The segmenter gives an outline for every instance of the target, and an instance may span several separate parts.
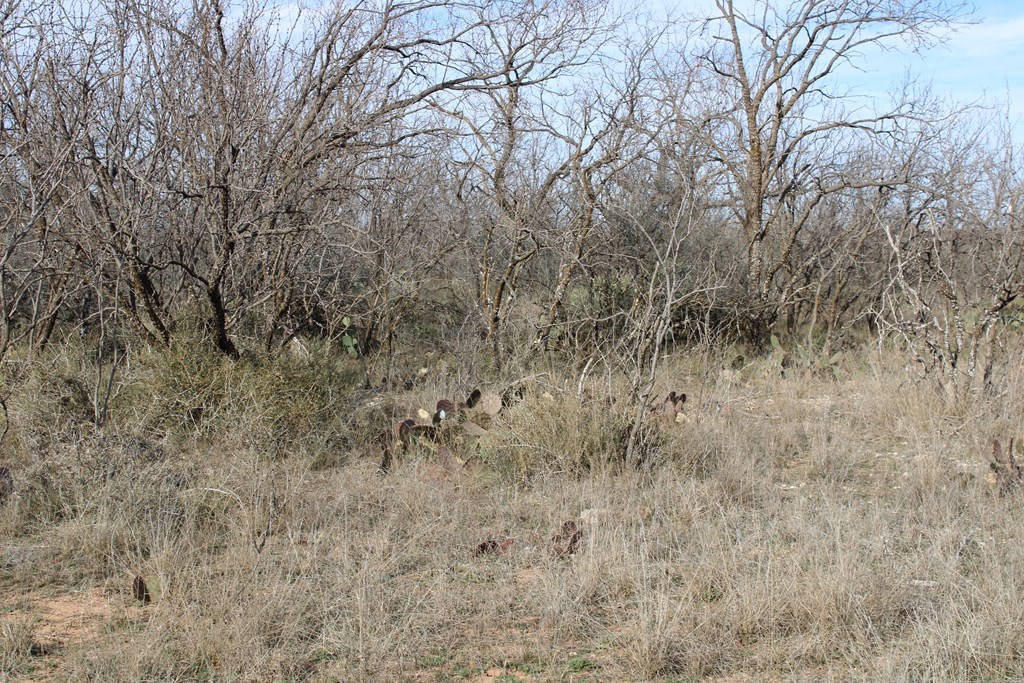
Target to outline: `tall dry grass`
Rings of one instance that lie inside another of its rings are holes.
[[[623,410],[609,399],[616,387],[592,386],[580,397],[573,379],[544,374],[479,438],[452,439],[447,445],[466,465],[446,468],[431,443],[411,448],[382,476],[375,438],[391,420],[473,388],[469,377],[436,374],[411,390],[362,391],[358,367],[326,358],[262,360],[237,363],[147,351],[121,370],[106,425],[96,427],[89,394],[94,369],[72,348],[9,365],[11,431],[0,456],[16,475],[16,495],[0,510],[1,678],[40,677],[55,670],[67,680],[466,680],[495,669],[526,680],[1014,680],[1024,677],[1020,496],[999,497],[987,479],[983,452],[993,438],[1022,433],[1022,370],[1007,364],[993,392],[956,398],[907,372],[899,356],[852,350],[829,370],[783,367],[776,356],[734,365],[728,355],[671,358],[658,391],[683,389],[690,395],[684,422],[651,422],[639,471],[622,464]],[[41,597],[100,587],[111,605],[110,616],[86,643],[40,648],[42,621],[24,618]],[[566,520],[579,520],[585,532],[573,554],[552,553],[553,535]],[[144,575],[154,598],[149,606],[132,606],[131,581]],[[482,540],[515,538],[507,553],[473,553]]]

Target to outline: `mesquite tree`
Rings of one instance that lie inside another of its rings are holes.
[[[925,371],[935,370],[949,393],[989,386],[999,333],[1015,314],[1014,304],[1024,295],[1024,228],[1019,208],[1024,200],[1024,171],[1021,164],[1021,147],[1006,124],[994,123],[970,111],[970,116],[943,122],[941,126],[915,126],[906,132],[901,150],[910,177],[906,186],[886,192],[887,206],[875,215],[889,252],[887,278],[878,307],[882,334],[902,341]]]
[[[824,196],[849,186],[849,179],[835,172],[834,163],[819,163],[821,155],[843,146],[850,134],[871,134],[886,130],[892,121],[912,114],[911,102],[899,101],[885,112],[865,114],[845,104],[840,71],[872,47],[915,46],[932,39],[961,15],[963,3],[936,0],[805,0],[785,4],[759,0],[739,6],[732,0],[715,0],[716,14],[705,23],[706,49],[688,58],[691,69],[701,72],[704,88],[696,91],[697,111],[691,111],[693,135],[701,137],[713,152],[713,161],[720,166],[724,184],[723,200],[735,216],[745,242],[746,290],[745,335],[754,345],[763,345],[784,297],[776,282],[780,272],[790,264],[795,242]]]

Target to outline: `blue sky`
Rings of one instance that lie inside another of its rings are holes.
[[[1024,115],[1024,3],[1019,0],[975,0],[974,23],[958,27],[944,45],[929,49],[919,54],[901,54],[881,51],[865,54],[862,66],[864,73],[849,75],[850,85],[857,91],[866,94],[883,94],[908,71],[931,83],[935,94],[963,103],[982,103],[992,105],[1009,102],[1011,118],[1019,121]]]
[[[847,87],[852,94],[879,98],[881,108],[889,92],[903,81],[908,71],[920,81],[931,83],[935,96],[960,103],[984,104],[997,107],[1008,103],[1010,116],[1019,131],[1024,129],[1024,0],[967,0],[976,8],[970,23],[960,26],[948,36],[945,43],[916,54],[905,51],[866,50],[858,64],[860,71],[849,69],[843,73],[839,88]],[[612,5],[648,10],[650,22],[667,12],[678,18],[686,16],[707,16],[713,12],[714,0],[612,0]],[[294,0],[271,0],[285,18],[294,17],[298,2]],[[306,0],[302,4],[318,5],[322,0]],[[774,0],[781,7],[795,0]],[[735,0],[741,6],[750,0]]]
[[[961,25],[948,35],[944,44],[914,54],[906,50],[898,51],[866,50],[857,65],[860,71],[851,69],[844,72],[839,87],[847,86],[852,94],[886,99],[889,92],[903,81],[908,72],[918,80],[930,83],[936,96],[957,102],[1000,106],[1009,103],[1009,114],[1020,130],[1024,125],[1024,0],[972,0],[975,10],[969,19],[972,23]],[[713,11],[713,0],[647,0],[649,9],[656,12],[661,9],[677,16],[706,16]],[[784,6],[792,0],[776,0],[779,6]],[[736,0],[738,6],[742,6],[746,0]]]

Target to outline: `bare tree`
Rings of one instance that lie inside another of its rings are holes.
[[[608,364],[629,379],[629,393],[624,402],[628,415],[624,452],[627,465],[636,466],[641,462],[640,442],[663,357],[673,343],[679,311],[702,299],[706,300],[720,284],[713,262],[699,258],[696,238],[708,217],[700,197],[708,190],[705,186],[681,183],[673,194],[675,202],[652,214],[649,209],[649,186],[643,182],[632,184],[619,178],[619,192],[604,201],[600,209],[612,219],[610,229],[628,234],[627,251],[609,255],[612,278],[628,284],[629,305],[612,313],[613,320],[606,333],[598,337],[588,368],[597,362]]]
[[[1011,307],[1024,293],[1024,236],[1019,208],[1024,197],[1020,150],[1008,124],[988,121],[977,124],[977,112],[972,112],[972,120],[949,119],[940,127],[921,126],[913,137],[906,135],[901,151],[916,161],[912,182],[892,197],[892,207],[875,215],[889,247],[888,278],[880,304],[882,332],[902,340],[926,371],[936,370],[950,392],[978,387],[977,380],[989,384],[999,333],[1010,319]]]
[[[75,215],[85,193],[75,177],[75,140],[83,135],[89,119],[81,113],[73,85],[85,79],[93,64],[87,53],[84,59],[77,45],[77,28],[66,24],[61,8],[40,4],[13,2],[5,4],[0,39],[0,92],[3,98],[0,113],[0,162],[4,171],[0,179],[0,233],[4,237],[0,257],[0,356],[18,339],[27,338],[39,346],[45,344],[56,326],[60,312],[83,283],[71,274],[80,255],[74,248],[74,241],[80,233]]]
[[[508,60],[485,53],[500,32],[532,31],[548,8],[433,1],[358,3],[313,11],[290,29],[255,1],[235,6],[219,0],[193,4],[142,0],[103,5],[76,20],[66,45],[67,67],[56,76],[65,88],[47,112],[64,125],[57,137],[71,145],[68,157],[83,195],[76,200],[77,228],[62,235],[104,270],[110,283],[126,277],[117,297],[141,336],[155,342],[168,341],[170,303],[183,295],[199,299],[213,343],[228,356],[239,354],[230,329],[264,310],[263,339],[270,340],[297,300],[291,272],[310,256],[308,236],[341,224],[364,185],[362,171],[415,138],[435,132],[425,110],[428,98],[507,83],[511,69],[526,69],[518,77],[529,83],[529,72],[552,56],[544,50],[564,24],[550,23],[529,58]]]
[[[655,89],[647,72],[651,69],[657,36],[620,47],[624,55],[624,76],[614,72],[597,86],[597,92],[559,116],[553,131],[565,144],[570,153],[564,165],[566,190],[562,203],[565,212],[554,240],[557,245],[558,265],[551,291],[531,347],[535,351],[545,351],[558,322],[576,323],[565,319],[564,300],[577,272],[589,265],[594,239],[606,225],[601,208],[623,173],[651,155],[662,124],[651,113],[657,109],[653,101]]]
[[[696,44],[677,45],[681,59],[667,60],[661,33],[627,37],[607,0],[532,0],[520,3],[453,0],[375,0],[305,9],[289,20],[259,0],[105,0],[94,6],[9,0],[0,3],[0,355],[21,339],[43,346],[66,325],[100,323],[89,340],[112,348],[98,355],[95,414],[101,420],[125,330],[148,344],[169,345],[189,319],[198,319],[216,350],[235,357],[245,345],[274,350],[304,329],[358,342],[360,351],[388,347],[423,306],[456,301],[448,280],[475,284],[465,301],[499,359],[513,337],[538,353],[571,339],[581,359],[616,358],[632,379],[630,410],[646,405],[664,346],[695,331],[729,328],[759,346],[780,320],[825,350],[846,328],[865,317],[953,375],[983,376],[994,337],[1020,295],[1019,154],[1005,131],[914,122],[940,118],[933,102],[905,92],[882,113],[861,108],[838,87],[842,69],[855,67],[862,51],[932,41],[961,16],[962,3],[936,0],[801,0],[782,7],[766,0],[716,0],[714,16],[695,25]]]
[[[505,64],[508,72],[488,89],[455,100],[435,98],[435,106],[455,121],[459,134],[452,156],[456,177],[455,198],[481,227],[470,236],[475,251],[476,297],[484,335],[498,351],[502,330],[514,305],[522,279],[530,264],[566,229],[578,235],[580,231],[564,224],[580,220],[580,215],[567,217],[557,198],[568,176],[593,173],[583,168],[610,163],[592,161],[605,133],[592,130],[601,117],[592,99],[573,109],[579,99],[565,93],[570,79],[579,78],[587,67],[594,68],[611,35],[611,26],[605,21],[606,3],[602,0],[541,0],[521,4],[515,9],[500,3],[480,16],[489,29],[485,42],[477,48],[483,70],[491,63]],[[567,280],[572,273],[563,269],[561,279]]]
[[[715,0],[718,13],[705,23],[708,47],[690,65],[703,74],[704,87],[697,90],[699,107],[691,113],[693,134],[704,139],[723,175],[722,199],[733,212],[746,244],[746,338],[757,346],[764,343],[783,296],[776,279],[792,260],[794,244],[824,195],[848,187],[848,180],[821,163],[820,155],[845,145],[850,133],[878,133],[893,121],[913,113],[910,101],[897,102],[888,112],[866,114],[845,105],[838,75],[872,46],[884,49],[904,44],[912,47],[934,39],[962,15],[963,3],[937,0],[889,0],[873,2],[854,0],[802,0],[780,8],[777,3],[759,0],[739,6],[732,0]]]

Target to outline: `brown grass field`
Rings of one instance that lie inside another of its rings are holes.
[[[527,376],[521,398],[478,430],[449,427],[439,444],[424,441],[396,451],[390,473],[381,474],[380,432],[445,398],[457,399],[476,386],[497,393],[500,373],[455,366],[453,360],[410,359],[409,368],[429,368],[413,389],[361,389],[358,363],[313,357],[231,361],[173,351],[135,354],[116,374],[104,426],[96,428],[98,371],[75,349],[64,348],[7,362],[9,433],[0,447],[0,464],[9,467],[15,488],[0,509],[0,681],[271,681],[1008,681],[1024,679],[1024,517],[1012,475],[1001,495],[986,459],[994,440],[1024,435],[1024,375],[1018,359],[1001,368],[993,391],[948,393],[906,368],[902,357],[868,348],[848,351],[827,371],[782,367],[776,355],[748,362],[727,353],[676,355],[665,361],[657,395],[679,388],[690,396],[679,421],[652,418],[643,435],[641,467],[626,468],[621,461],[624,408],[616,403],[616,378],[593,380],[580,392],[576,373],[554,369]],[[149,603],[133,596],[134,577],[144,577]],[[571,520],[583,534],[572,541],[559,531]]]

